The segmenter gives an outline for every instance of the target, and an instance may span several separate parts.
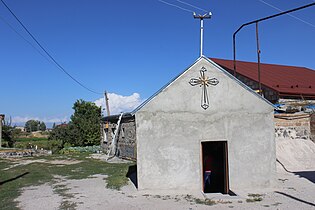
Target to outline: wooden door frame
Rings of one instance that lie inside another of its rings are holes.
[[[203,143],[214,142],[222,142],[223,144],[225,156],[224,159],[225,160],[224,167],[224,177],[225,175],[224,182],[224,194],[228,194],[229,192],[229,169],[228,152],[228,141],[226,140],[203,140],[201,141],[200,142],[200,149],[201,175],[201,187],[203,194],[204,192],[204,178],[203,153]]]

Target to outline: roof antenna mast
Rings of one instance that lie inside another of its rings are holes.
[[[195,12],[194,11],[193,16],[196,19],[200,19],[200,57],[204,56],[203,55],[203,20],[206,19],[210,19],[212,17],[212,13],[210,12],[203,15],[198,14],[197,16]]]

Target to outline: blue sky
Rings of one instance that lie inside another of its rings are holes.
[[[163,0],[169,3],[178,5],[186,10],[167,5],[157,0],[123,0],[119,1],[115,0],[5,0],[7,4],[50,54],[75,78],[91,89],[100,92],[107,90],[110,94],[110,104],[113,108],[112,112],[128,111],[155,92],[162,86],[196,60],[199,56],[199,21],[194,19],[188,10],[204,13],[204,11],[193,8],[176,0]],[[12,117],[17,125],[31,118],[57,123],[68,119],[72,113],[72,105],[78,99],[100,102],[102,96],[89,92],[74,82],[34,49],[40,50],[4,6],[0,2],[0,28],[1,32],[0,47],[0,61],[1,93],[0,112]],[[210,57],[232,59],[232,34],[243,23],[280,12],[273,7],[286,10],[314,2],[310,0],[288,1],[272,0],[202,0],[198,1],[185,0],[185,2],[213,13],[212,19],[205,21],[204,54]],[[267,63],[301,66],[315,69],[315,6],[291,14],[296,18],[286,15],[260,23],[261,61]],[[255,26],[247,26],[237,34],[237,59],[248,61],[256,61]],[[24,40],[28,40],[33,46]]]

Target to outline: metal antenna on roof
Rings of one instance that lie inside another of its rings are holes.
[[[203,20],[206,19],[210,19],[212,17],[212,13],[210,12],[203,15],[198,14],[197,16],[195,12],[194,11],[193,16],[196,19],[200,19],[200,57],[203,56]]]

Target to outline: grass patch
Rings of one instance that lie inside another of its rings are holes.
[[[70,189],[71,188],[67,188],[66,185],[56,185],[52,188],[54,188],[54,192],[62,196],[63,197],[69,198],[73,198],[73,195],[67,193]]]
[[[209,206],[217,204],[216,203],[216,201],[209,199],[202,199],[196,198],[189,194],[188,194],[184,196],[184,199],[188,201],[188,202],[204,205],[209,205]]]
[[[194,199],[196,204],[198,204],[209,205],[209,206],[217,204],[216,203],[216,202],[210,199],[201,199],[197,198],[195,199]]]
[[[113,189],[120,190],[122,186],[126,185],[128,181],[128,178],[126,177],[127,171],[128,173],[128,166],[129,168],[130,164],[109,164],[107,167],[107,176],[108,174],[107,183],[107,188]]]
[[[126,176],[130,164],[111,164],[103,161],[90,158],[87,158],[87,154],[78,154],[76,155],[64,155],[60,156],[56,155],[41,157],[32,157],[20,159],[35,160],[39,159],[52,160],[79,160],[82,162],[75,164],[58,166],[48,163],[40,163],[36,162],[26,165],[20,165],[4,171],[4,169],[14,164],[8,160],[0,159],[0,209],[16,209],[17,203],[13,201],[21,194],[21,190],[23,187],[40,185],[46,183],[54,184],[54,176],[61,176],[67,179],[84,179],[97,174],[107,175],[106,182],[107,180],[107,187],[113,189],[119,189],[128,182],[128,178]],[[57,185],[55,189],[58,194],[66,194],[67,188]],[[63,208],[68,209],[66,208],[72,209],[74,204],[68,203],[64,203]]]
[[[73,194],[69,194],[68,192],[70,189],[71,188],[67,188],[66,185],[60,184],[58,185],[54,185],[54,192],[63,197],[63,199],[60,206],[59,205],[59,209],[71,210],[75,210],[77,206],[77,204],[66,199],[73,198],[74,196]]]
[[[33,137],[29,138],[18,138],[17,137],[16,142],[28,142],[26,143],[31,142],[42,141],[46,141],[49,139],[45,138],[40,138]]]
[[[8,161],[3,159],[3,160],[0,161],[0,171],[7,168],[13,164]],[[1,179],[0,181],[1,183]]]
[[[69,201],[63,201],[60,207],[58,208],[61,210],[75,210],[77,206],[77,204],[73,202]]]
[[[259,202],[263,200],[262,197],[262,195],[260,194],[249,194],[247,195],[251,198],[246,199],[246,202],[250,202],[248,203],[253,202]]]
[[[27,141],[20,141],[22,142],[17,141],[15,144],[15,148],[27,149],[31,149],[31,148],[35,149],[36,145],[38,150],[42,148],[48,150],[50,150],[52,146],[51,142],[50,141],[46,139],[46,140]]]

